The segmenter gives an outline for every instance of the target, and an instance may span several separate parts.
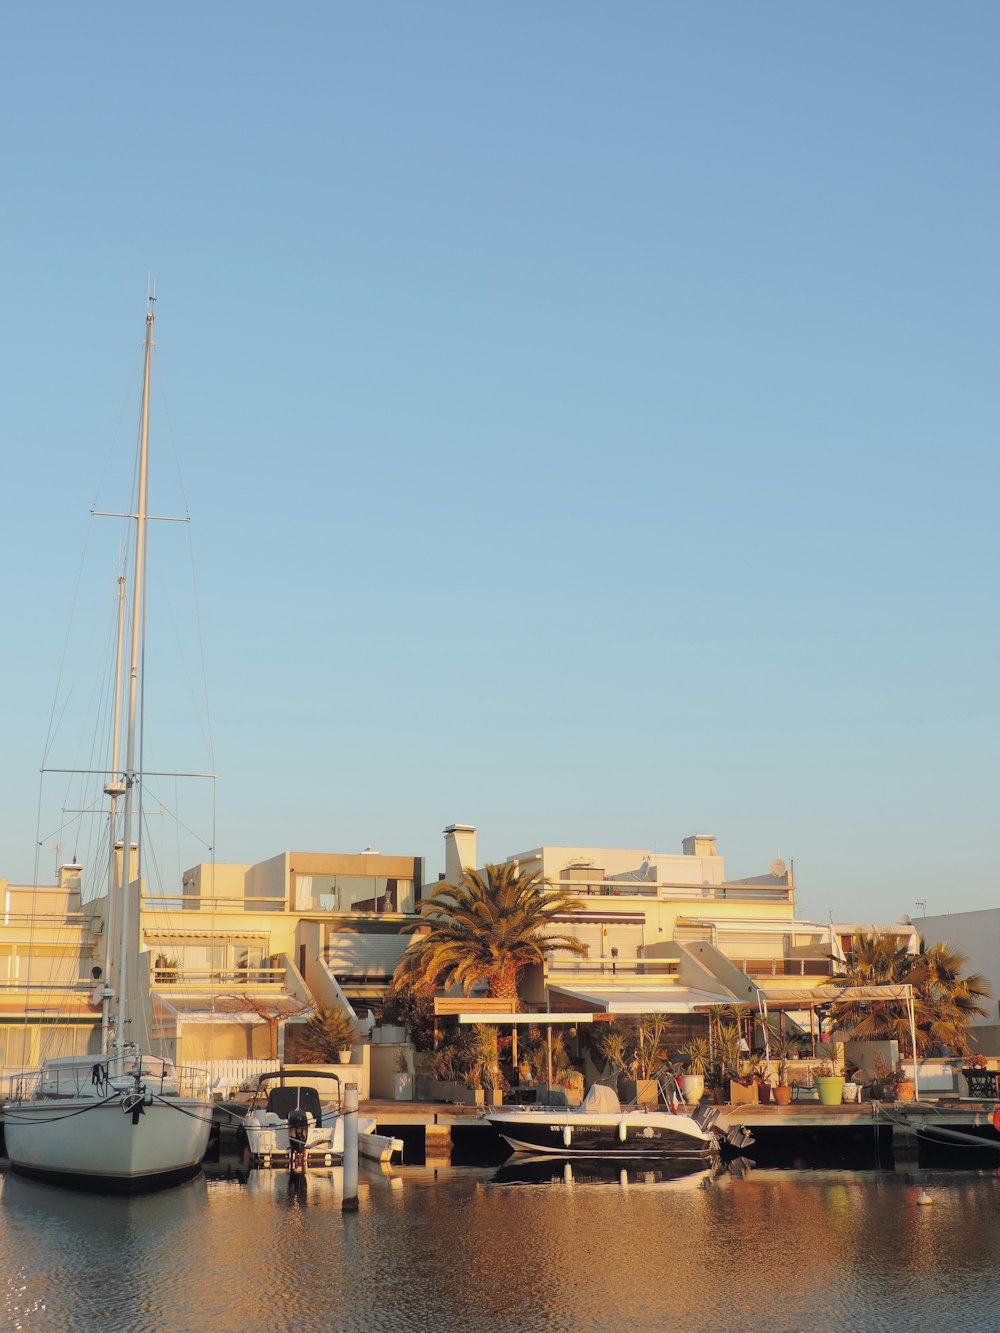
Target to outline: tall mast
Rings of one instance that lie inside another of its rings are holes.
[[[133,816],[138,827],[141,816],[137,795],[139,779],[135,766],[137,738],[137,698],[141,656],[141,632],[144,615],[144,597],[147,513],[149,406],[154,316],[152,295],[146,317],[146,326],[137,507],[135,517],[136,525],[127,716],[124,814],[123,819],[123,859],[116,1010],[115,1051],[120,1065],[126,1043],[132,1038],[126,1027],[138,1020],[138,993],[137,984],[140,881],[132,885],[131,844]]]
[[[105,953],[104,995],[109,997],[113,992],[117,979],[110,971],[113,966],[117,969],[112,942],[118,929],[119,891],[121,874],[118,863],[116,845],[118,798],[125,793],[126,788],[120,777],[120,735],[124,630],[125,577],[118,576],[117,638],[113,733],[111,757],[111,776],[104,789],[110,799],[109,820],[109,877],[106,916],[107,941]],[[104,998],[102,1006],[102,1030],[101,1053],[107,1053],[109,1018],[108,999]]]

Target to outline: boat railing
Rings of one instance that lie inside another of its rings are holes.
[[[148,1091],[156,1095],[173,1095],[198,1099],[208,1099],[211,1091],[211,1081],[209,1073],[206,1069],[194,1066],[174,1066],[170,1065],[158,1070],[143,1069],[143,1082]]]
[[[4,1077],[0,1085],[4,1100],[17,1101],[87,1097],[101,1097],[112,1094],[134,1076],[135,1062],[127,1059],[121,1077],[108,1079],[108,1059],[101,1057],[85,1057],[80,1059],[52,1062],[39,1069],[21,1071]],[[142,1083],[152,1095],[176,1095],[208,1100],[211,1086],[210,1072],[204,1068],[189,1066],[177,1067],[168,1061],[146,1058],[140,1065]]]
[[[41,1071],[37,1070],[23,1071],[13,1074],[4,1075],[0,1081],[0,1097],[5,1101],[21,1102],[33,1100],[37,1090],[41,1075]]]

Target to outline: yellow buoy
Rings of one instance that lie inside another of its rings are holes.
[[[932,1197],[926,1191],[922,1191],[916,1201],[918,1205],[931,1205],[933,1201]]]

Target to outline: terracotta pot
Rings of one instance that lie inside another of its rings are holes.
[[[729,1090],[730,1102],[736,1104],[758,1104],[758,1087],[755,1081],[748,1088],[736,1081],[731,1081]]]
[[[895,1099],[900,1102],[911,1102],[915,1101],[915,1083],[911,1080],[902,1080],[896,1082],[895,1093]]]
[[[773,1099],[776,1105],[782,1106],[786,1106],[790,1104],[792,1099],[792,1089],[787,1086],[783,1086],[779,1085],[773,1089]]]

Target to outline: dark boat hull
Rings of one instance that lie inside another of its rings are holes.
[[[571,1123],[553,1118],[531,1117],[489,1117],[491,1124],[515,1152],[571,1157],[616,1159],[665,1158],[708,1161],[718,1154],[718,1145],[714,1137],[697,1138],[674,1129],[667,1123],[653,1123],[653,1117],[644,1117],[644,1123],[637,1125],[626,1124],[623,1139],[618,1121],[612,1124],[588,1124],[575,1117]],[[666,1122],[669,1117],[656,1117]]]

